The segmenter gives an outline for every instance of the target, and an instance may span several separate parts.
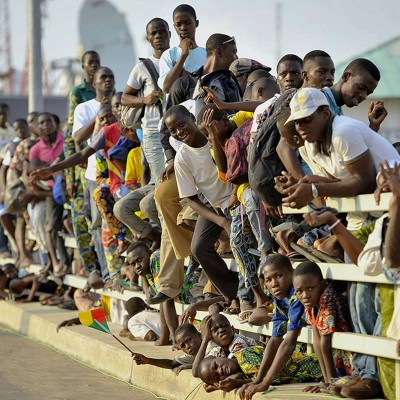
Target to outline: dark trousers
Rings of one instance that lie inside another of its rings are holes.
[[[231,300],[237,297],[238,287],[238,278],[237,274],[229,270],[225,262],[217,253],[215,249],[215,244],[223,230],[220,226],[208,220],[201,216],[199,216],[197,220],[191,246],[192,255],[196,258],[212,283],[220,292],[224,296]]]

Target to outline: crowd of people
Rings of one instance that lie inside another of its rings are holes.
[[[116,92],[113,71],[101,63],[100,55],[91,49],[82,54],[83,81],[70,92],[68,121],[64,124],[52,112],[33,112],[9,125],[7,104],[0,104],[0,196],[1,210],[0,251],[3,258],[15,255],[15,265],[8,264],[0,270],[0,288],[18,296],[30,290],[24,301],[32,301],[37,292],[57,293],[62,285],[62,278],[73,271],[89,279],[84,290],[67,289],[65,295],[42,299],[44,303],[82,310],[109,305],[107,298],[95,295],[89,289],[144,291],[147,303],[134,296],[125,304],[127,316],[121,336],[175,346],[186,354],[172,359],[152,359],[136,352],[134,362],[176,370],[189,369],[204,382],[205,391],[239,389],[240,399],[251,399],[255,393],[267,390],[271,384],[299,382],[320,382],[303,390],[310,392],[324,391],[347,398],[394,398],[394,362],[363,354],[350,354],[332,348],[333,332],[352,332],[400,339],[400,325],[395,317],[393,288],[400,280],[399,236],[396,231],[400,217],[400,178],[398,144],[391,144],[379,134],[380,126],[388,114],[382,101],[371,102],[368,113],[369,125],[343,115],[342,106],[356,107],[375,91],[380,79],[380,70],[372,61],[360,57],[350,62],[340,77],[335,77],[335,64],[326,51],[312,50],[302,58],[294,54],[283,55],[274,70],[256,60],[238,57],[240,45],[233,36],[214,32],[203,47],[196,43],[197,15],[190,5],[182,4],[174,9],[171,19],[180,43],[172,48],[169,24],[162,18],[153,18],[144,28],[153,56],[140,60],[132,69],[123,92]],[[389,213],[352,212],[344,215],[324,204],[327,197],[350,197],[374,192],[378,203],[382,192],[392,192]],[[317,262],[354,263],[367,275],[386,274],[388,285],[326,281]],[[255,340],[236,333],[223,313],[237,314],[240,323],[272,324],[272,337]],[[312,325],[315,354],[308,354],[296,342],[302,328]],[[33,253],[43,266],[40,275],[28,274],[23,270],[34,262]],[[283,213],[282,206],[295,209],[309,205],[312,211],[303,215]],[[74,236],[77,247],[75,254],[65,244],[66,235]],[[177,316],[174,301],[189,305],[182,316]],[[195,320],[197,310],[210,312],[200,325]],[[35,240],[26,240],[26,229],[31,231]],[[80,322],[75,319],[63,322],[60,327]],[[153,311],[152,304],[160,304],[160,313]]]

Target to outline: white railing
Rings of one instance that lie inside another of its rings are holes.
[[[334,348],[388,358],[395,360],[396,394],[396,398],[400,400],[400,357],[397,356],[395,340],[378,336],[374,336],[351,333],[334,333],[332,343]],[[364,282],[390,284],[383,274],[376,276],[368,276],[363,274],[362,270],[353,264],[340,264],[318,263],[325,278],[329,278],[341,281]],[[375,202],[373,195],[361,195],[353,198],[327,199],[327,205],[335,208],[340,212],[348,212],[361,211],[366,212],[387,211],[391,194],[382,194],[379,207]],[[250,324],[240,324],[235,316],[226,315],[232,325],[243,333],[252,336],[259,334],[271,335],[272,331],[270,324],[262,327],[251,326]],[[113,291],[96,290],[95,292],[120,300],[125,301],[134,296],[145,298],[144,293],[127,291],[121,293]],[[85,284],[85,278],[73,275],[67,275],[64,279],[64,284],[78,288],[83,288]],[[306,343],[311,349],[312,341],[312,328],[304,328],[298,338],[299,342]],[[284,213],[304,213],[310,210],[306,207],[299,210],[284,207]],[[70,247],[76,247],[75,239],[67,238],[65,243]],[[176,303],[177,312],[182,313],[188,306]],[[201,319],[207,316],[207,312],[198,312],[196,319]],[[395,303],[400,295],[400,285],[395,289]]]

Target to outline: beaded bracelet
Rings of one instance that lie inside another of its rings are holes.
[[[333,225],[328,226],[328,228],[331,232],[340,222],[341,224],[341,220],[339,219],[332,224]]]

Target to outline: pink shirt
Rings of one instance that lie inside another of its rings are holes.
[[[56,140],[52,147],[47,145],[42,138],[30,149],[29,156],[29,161],[35,160],[39,160],[45,163],[50,164],[58,157],[63,150],[64,137],[62,133],[58,131],[57,135]]]

